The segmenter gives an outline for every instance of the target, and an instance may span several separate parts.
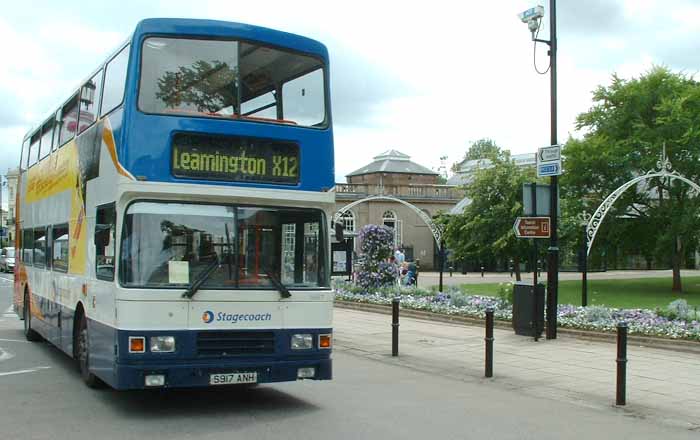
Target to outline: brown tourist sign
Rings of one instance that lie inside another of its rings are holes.
[[[550,217],[518,217],[513,226],[517,238],[550,238]]]

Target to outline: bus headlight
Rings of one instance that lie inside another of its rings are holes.
[[[311,349],[313,346],[313,338],[311,334],[293,334],[291,338],[291,350],[300,350]]]
[[[151,336],[150,339],[150,351],[158,353],[169,353],[175,351],[175,336]]]

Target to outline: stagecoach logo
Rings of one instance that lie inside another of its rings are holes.
[[[213,312],[209,311],[205,311],[202,316],[202,319],[204,323],[210,323],[213,321],[214,317],[214,316]]]
[[[272,321],[272,313],[229,313],[221,312],[215,313],[211,311],[205,311],[202,315],[202,321],[208,324],[214,321],[221,322],[228,322],[232,324],[237,324],[245,322],[253,322]]]

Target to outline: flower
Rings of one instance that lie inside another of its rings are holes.
[[[503,320],[512,320],[512,305],[502,298],[464,294],[455,288],[446,292],[434,292],[414,287],[396,287],[394,283],[391,287],[375,285],[368,287],[338,281],[334,287],[336,298],[342,300],[378,304],[390,304],[393,297],[399,296],[403,308],[427,311],[444,314],[483,318],[487,308],[493,308],[495,318]],[[557,313],[558,325],[562,327],[607,332],[614,332],[618,323],[623,321],[627,323],[629,334],[657,336],[679,339],[700,340],[700,321],[696,320],[670,319],[649,309],[627,309],[611,308],[598,305],[587,307],[583,307],[566,304],[560,304]]]

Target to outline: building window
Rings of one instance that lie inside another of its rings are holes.
[[[345,211],[341,216],[341,222],[346,233],[355,233],[355,214],[351,211]]]
[[[402,242],[401,222],[394,211],[389,210],[384,212],[382,220],[384,226],[392,229],[394,234],[393,241],[393,247],[399,246]]]

